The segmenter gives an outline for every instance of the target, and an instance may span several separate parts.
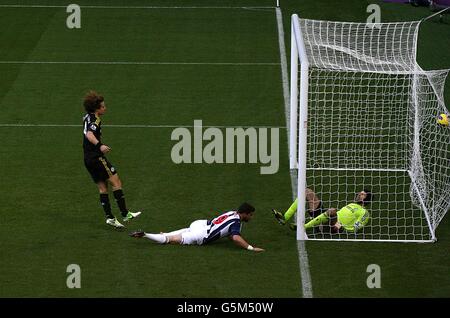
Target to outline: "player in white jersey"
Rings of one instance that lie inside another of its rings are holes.
[[[248,203],[244,203],[235,211],[230,211],[222,214],[211,220],[197,220],[191,223],[189,227],[167,233],[154,234],[141,231],[130,232],[130,236],[138,238],[144,237],[161,244],[165,244],[169,243],[173,244],[190,245],[204,245],[223,237],[228,237],[242,248],[257,252],[265,251],[262,249],[251,245],[244,240],[241,235],[241,222],[247,222],[252,219],[255,208]]]

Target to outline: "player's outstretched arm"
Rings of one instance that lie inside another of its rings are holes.
[[[260,252],[264,251],[264,249],[256,247],[254,247],[248,243],[239,235],[232,235],[230,238],[235,244],[245,249],[250,250],[256,252]]]

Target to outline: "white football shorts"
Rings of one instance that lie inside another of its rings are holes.
[[[181,244],[186,245],[201,245],[203,244],[203,240],[207,237],[207,231],[208,229],[207,220],[199,220],[192,222],[189,227],[188,230],[182,233],[182,237]]]

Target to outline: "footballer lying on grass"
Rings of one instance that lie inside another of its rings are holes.
[[[203,245],[214,241],[220,238],[229,236],[232,241],[242,248],[256,252],[265,251],[262,249],[249,244],[241,237],[241,222],[247,222],[252,219],[255,208],[248,203],[244,203],[235,211],[230,211],[222,214],[211,220],[197,220],[191,223],[189,227],[167,233],[153,234],[142,231],[137,231],[130,233],[130,236],[138,238],[144,237],[161,244],[165,244],[169,243],[173,244],[190,245]]]
[[[368,189],[357,193],[354,202],[347,205],[338,211],[336,208],[331,208],[327,209],[323,207],[322,201],[318,197],[312,190],[307,188],[306,191],[306,200],[308,203],[308,212],[313,219],[304,225],[306,230],[325,224],[328,225],[331,233],[337,233],[345,231],[350,232],[356,232],[368,223],[369,219],[369,214],[366,207],[373,198],[373,194]],[[273,213],[278,222],[283,226],[297,211],[298,199],[296,199],[284,214],[272,209]],[[291,222],[290,227],[292,230],[296,230],[296,225]]]

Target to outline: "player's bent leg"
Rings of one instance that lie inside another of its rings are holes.
[[[105,213],[106,219],[106,224],[111,226],[117,229],[123,229],[124,227],[113,215],[111,209],[108,192],[108,185],[105,181],[100,181],[96,183],[100,194],[100,202]]]
[[[327,223],[329,221],[329,217],[327,213],[326,212],[321,214],[307,223],[305,225],[305,229],[310,229],[320,225],[323,224]]]
[[[288,209],[284,214],[284,220],[287,221],[292,218],[293,215],[297,212],[298,204],[298,199],[297,197]]]
[[[97,184],[99,192],[100,202],[105,213],[106,219],[114,219],[114,217],[112,213],[108,192],[108,187],[106,183],[101,181],[100,180]]]
[[[140,211],[134,212],[129,211],[127,208],[124,195],[122,188],[122,183],[117,173],[113,175],[107,180],[111,183],[113,191],[113,194],[116,200],[116,202],[121,212],[123,219],[124,222],[127,222],[133,219],[138,217],[141,213]]]

